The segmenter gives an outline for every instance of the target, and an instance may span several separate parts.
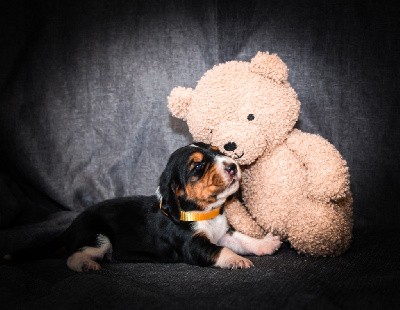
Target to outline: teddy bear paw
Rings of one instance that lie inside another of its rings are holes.
[[[254,254],[260,256],[267,255],[271,255],[275,253],[280,247],[282,243],[279,236],[275,236],[271,233],[268,233],[263,239],[259,239],[259,243],[256,250]]]

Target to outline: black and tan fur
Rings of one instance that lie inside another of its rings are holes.
[[[273,253],[280,245],[280,240],[272,236],[262,239],[253,239],[237,232],[227,234],[228,224],[223,213],[210,220],[191,222],[180,221],[180,211],[192,211],[207,212],[224,204],[239,188],[241,173],[240,169],[232,159],[223,155],[218,151],[205,144],[197,143],[176,150],[170,157],[165,169],[161,175],[156,195],[152,196],[138,196],[108,200],[91,207],[76,218],[63,236],[63,242],[67,250],[67,264],[70,269],[80,272],[100,269],[99,261],[106,260],[129,262],[149,261],[160,262],[182,262],[202,266],[214,266],[224,268],[250,268],[253,262],[235,253],[261,255]]]

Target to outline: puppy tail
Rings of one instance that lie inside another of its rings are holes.
[[[52,258],[61,257],[65,256],[66,252],[65,247],[65,242],[67,234],[67,231],[64,232],[42,245],[37,246],[5,254],[1,256],[1,263],[4,264],[21,261],[28,260],[34,260],[46,258]]]

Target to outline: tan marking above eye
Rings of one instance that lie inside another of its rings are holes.
[[[194,152],[189,158],[189,164],[190,162],[189,170],[193,170],[197,164],[201,163],[203,161],[204,157],[204,155],[203,154],[199,152]]]
[[[203,154],[199,152],[194,152],[196,153],[191,154],[189,158],[189,162],[198,163],[203,161],[204,157],[204,155]]]

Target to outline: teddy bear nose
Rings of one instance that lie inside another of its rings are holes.
[[[228,143],[224,145],[224,149],[227,151],[234,151],[237,147],[236,143],[234,142],[228,142]]]

